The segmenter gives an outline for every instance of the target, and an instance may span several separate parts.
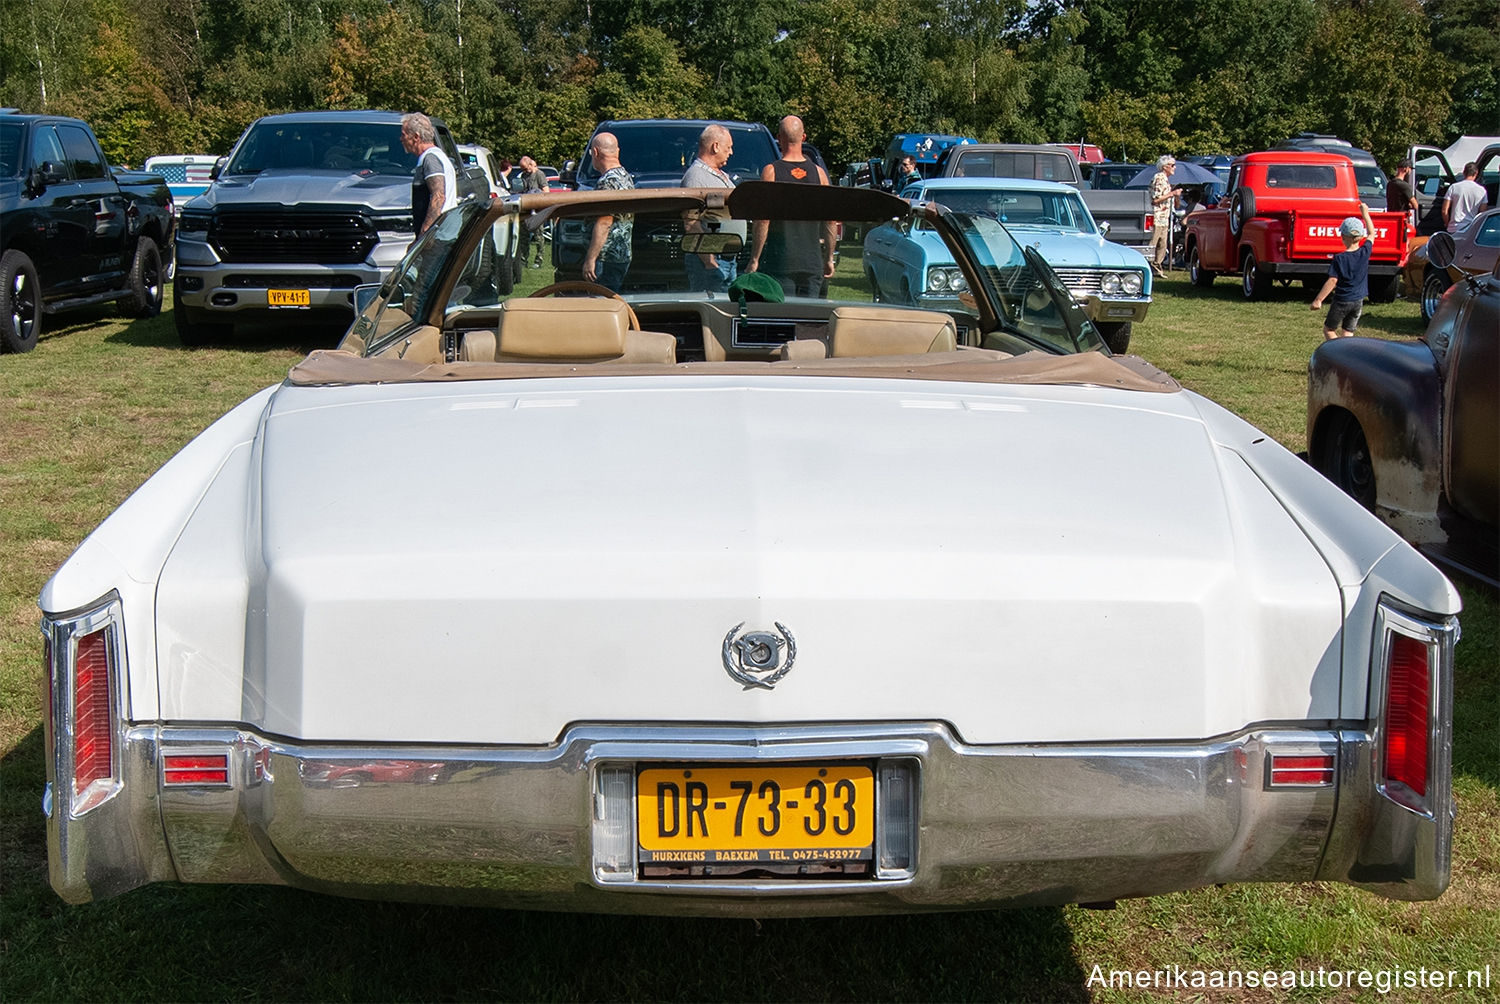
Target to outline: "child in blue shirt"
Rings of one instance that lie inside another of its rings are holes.
[[[1368,271],[1373,245],[1374,226],[1368,209],[1362,202],[1360,208],[1362,220],[1351,216],[1344,219],[1340,227],[1340,235],[1346,251],[1332,255],[1328,278],[1311,304],[1311,310],[1318,311],[1332,292],[1332,299],[1324,324],[1324,340],[1354,336],[1362,312],[1363,302],[1368,293]]]

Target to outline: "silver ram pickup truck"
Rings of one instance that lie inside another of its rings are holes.
[[[412,173],[417,158],[403,148],[400,136],[401,113],[386,111],[330,111],[272,115],[254,121],[216,168],[209,190],[183,207],[179,222],[178,267],[173,286],[175,324],[183,345],[197,345],[231,335],[236,324],[270,321],[279,312],[345,324],[353,317],[353,294],[356,286],[379,283],[405,253],[415,236],[412,214]],[[464,162],[446,125],[434,118],[437,144],[455,165],[458,199],[488,198],[489,188],[479,168]]]

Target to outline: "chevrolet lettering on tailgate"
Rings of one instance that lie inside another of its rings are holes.
[[[800,766],[694,767],[651,768],[640,771],[637,788],[639,861],[643,864],[713,865],[731,863],[765,865],[819,865],[848,862],[869,862],[873,855],[875,806],[873,769],[865,764]]]

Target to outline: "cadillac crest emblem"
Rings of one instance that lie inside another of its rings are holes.
[[[743,621],[726,633],[722,648],[723,665],[727,673],[747,690],[754,688],[771,689],[791,670],[796,656],[796,643],[790,631],[781,622],[775,622],[776,633],[753,631],[736,638],[737,633],[744,626]]]

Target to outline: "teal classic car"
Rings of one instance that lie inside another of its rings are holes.
[[[1144,319],[1151,302],[1151,274],[1148,260],[1137,250],[1107,240],[1108,225],[1097,225],[1076,189],[1056,182],[1003,178],[939,178],[910,186],[900,194],[913,202],[935,202],[957,211],[990,215],[1002,222],[1021,244],[1035,248],[1064,282],[1113,352],[1127,351],[1133,323]],[[894,221],[872,229],[864,240],[864,272],[877,300],[943,310],[960,304],[968,286],[949,252],[929,223]]]

